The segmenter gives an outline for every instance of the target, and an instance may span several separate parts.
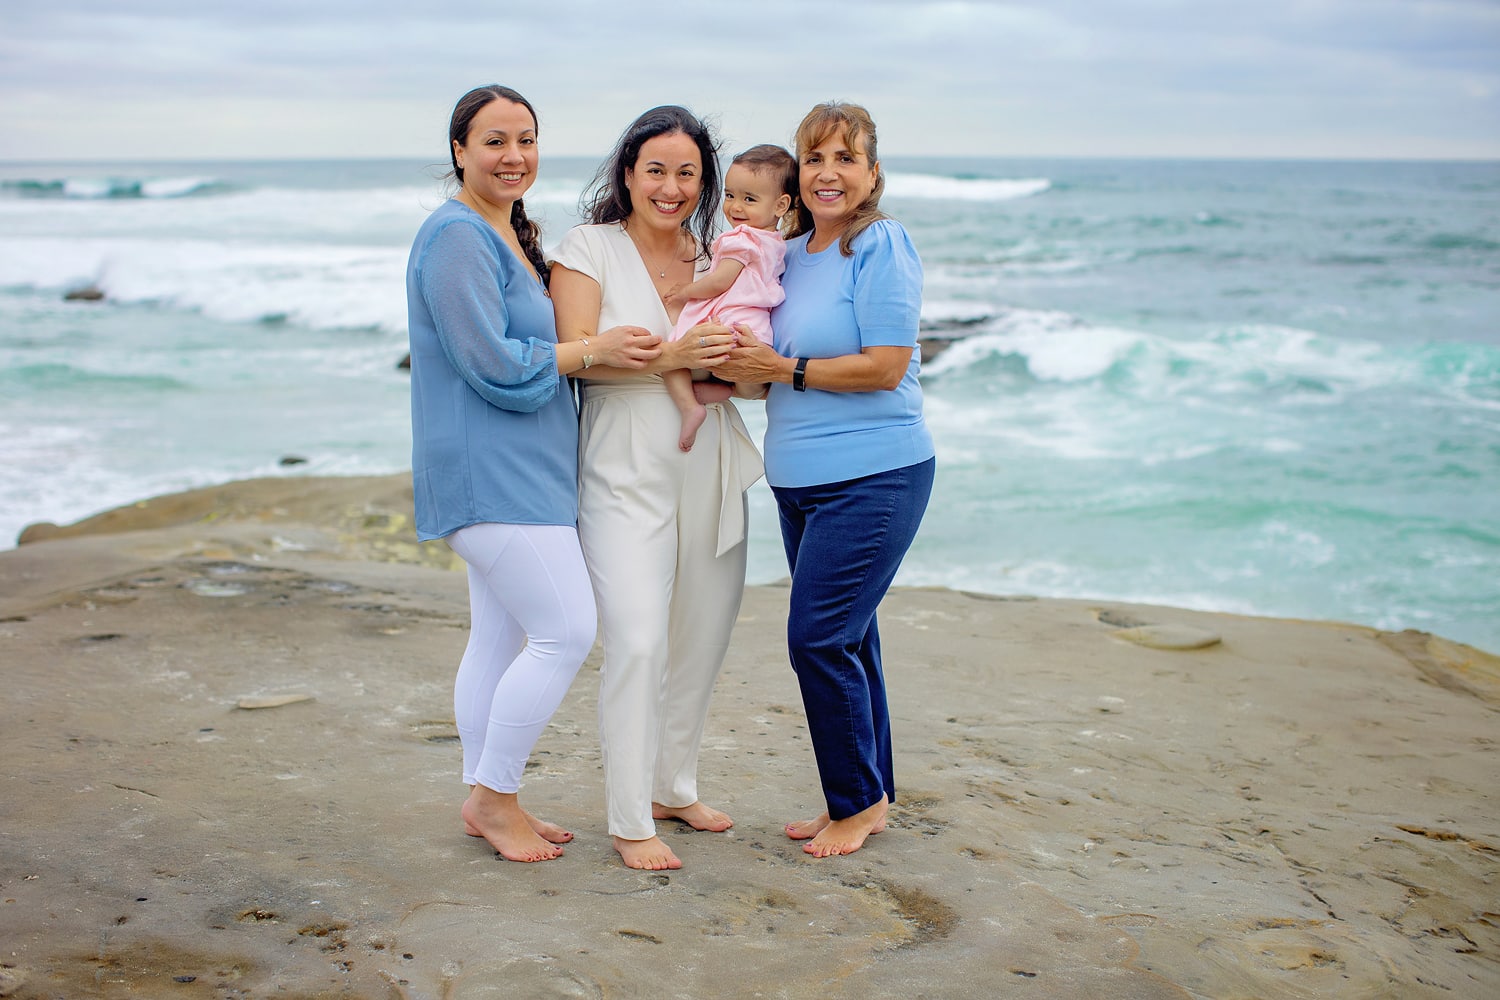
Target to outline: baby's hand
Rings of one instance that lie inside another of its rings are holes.
[[[667,292],[662,295],[662,300],[665,305],[669,307],[685,303],[689,298],[683,293],[690,283],[684,282],[679,282],[670,288]]]

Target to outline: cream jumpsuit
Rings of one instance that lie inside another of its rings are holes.
[[[682,808],[697,801],[697,760],[712,689],[742,600],[746,559],[746,491],[763,473],[760,456],[732,402],[712,404],[693,450],[685,454],[676,446],[681,419],[658,374],[583,383],[580,413],[580,539],[599,608],[604,653],[599,708],[609,833],[628,840],[644,840],[656,834],[650,803]],[[665,337],[673,326],[632,241],[617,224],[578,226],[568,234],[553,255],[558,263],[595,279],[601,288],[600,330],[631,323]]]

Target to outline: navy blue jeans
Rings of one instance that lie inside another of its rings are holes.
[[[829,815],[834,820],[850,817],[878,803],[883,795],[895,802],[890,721],[881,661],[876,611],[920,525],[934,481],[935,459],[923,463],[852,480],[810,487],[773,488],[792,581],[788,627],[789,656],[799,684]]]

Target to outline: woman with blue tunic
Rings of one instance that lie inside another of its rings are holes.
[[[419,540],[444,539],[467,564],[472,626],[455,684],[455,714],[463,751],[463,780],[472,788],[460,811],[468,834],[482,838],[510,861],[542,861],[560,856],[572,833],[527,813],[517,801],[522,773],[532,748],[595,642],[596,608],[577,536],[577,414],[565,377],[596,362],[637,369],[657,356],[659,339],[639,328],[617,327],[575,343],[558,345],[538,227],[527,218],[521,197],[535,180],[538,165],[537,120],[530,103],[510,88],[491,85],[461,97],[450,119],[450,156],[459,192],[430,215],[414,239],[407,272],[413,430],[413,489]]]
[[[852,853],[882,829],[895,793],[891,731],[875,613],[920,525],[934,481],[934,445],[923,419],[917,346],[922,284],[921,263],[906,231],[877,208],[884,181],[876,154],[875,126],[864,107],[836,102],[816,106],[797,128],[800,236],[788,242],[783,286],[786,300],[771,313],[774,347],[747,336],[715,373],[738,382],[770,382],[764,452],[766,476],[775,496],[792,580],[788,626],[789,655],[801,690],[826,805],[822,815],[784,827],[815,858]]]

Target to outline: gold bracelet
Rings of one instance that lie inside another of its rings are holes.
[[[594,356],[590,353],[585,353],[582,357],[582,368],[586,371],[594,362]],[[589,341],[585,338],[581,338],[581,342],[586,349],[589,345]]]

